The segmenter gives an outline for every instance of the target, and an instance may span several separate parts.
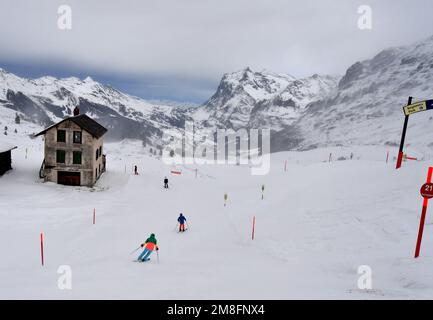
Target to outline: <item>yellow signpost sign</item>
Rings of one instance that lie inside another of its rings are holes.
[[[427,105],[426,101],[422,101],[414,104],[408,105],[404,107],[404,112],[406,116],[416,113],[424,111],[428,110],[427,109]]]

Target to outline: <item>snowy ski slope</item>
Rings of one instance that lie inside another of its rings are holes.
[[[41,138],[33,140],[23,134],[38,129],[22,123],[17,134],[2,135],[0,140],[19,146],[13,153],[14,170],[0,178],[0,298],[109,299],[287,299],[295,298],[392,299],[432,298],[433,293],[433,213],[429,211],[420,260],[412,259],[417,234],[422,201],[418,189],[424,183],[429,160],[405,163],[401,171],[395,171],[392,157],[397,151],[391,148],[390,164],[385,163],[387,149],[379,147],[364,147],[321,149],[307,152],[288,152],[272,154],[271,173],[266,176],[251,176],[248,166],[199,166],[197,179],[194,165],[178,166],[183,175],[172,176],[168,167],[155,157],[150,157],[139,142],[129,141],[106,145],[108,170],[94,188],[67,187],[38,181],[38,171],[43,155]],[[155,252],[150,262],[145,264],[131,262],[139,254],[129,255],[151,233],[155,233],[160,247],[158,264]],[[358,290],[359,265],[369,265],[373,273],[373,289],[368,291]],[[59,265],[69,265],[72,270],[72,290],[60,290],[57,285]],[[184,235],[175,232],[176,218],[181,211],[188,219],[190,229]],[[40,264],[39,232],[45,233],[45,267]],[[251,225],[254,214],[257,219],[255,241],[251,241]],[[171,187],[167,192],[162,185],[163,177],[168,175]],[[354,160],[334,161],[340,157],[348,157],[353,152]],[[132,167],[137,164],[140,176],[132,175]],[[228,205],[223,207],[223,194],[228,193]],[[92,225],[92,212],[96,208],[96,225]],[[262,183],[265,187],[264,201],[260,199]],[[333,153],[334,162],[328,163],[329,152]],[[412,154],[429,157],[412,149]],[[10,132],[16,127],[10,122]],[[287,172],[283,164],[287,160]]]

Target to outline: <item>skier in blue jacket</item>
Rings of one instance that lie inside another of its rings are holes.
[[[179,232],[184,232],[185,230],[185,223],[187,220],[183,215],[181,212],[180,215],[177,220],[179,223]]]

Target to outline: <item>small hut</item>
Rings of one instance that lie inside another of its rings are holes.
[[[1,176],[6,172],[12,169],[12,161],[11,152],[12,150],[17,148],[18,147],[0,141],[0,176]]]

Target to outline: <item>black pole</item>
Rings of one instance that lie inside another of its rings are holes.
[[[404,145],[405,141],[405,137],[407,129],[407,128],[409,117],[410,116],[406,115],[405,118],[403,129],[403,130],[400,146],[399,152],[403,152]]]
[[[409,116],[410,115],[405,115],[405,117],[402,135],[401,140],[398,157],[396,167],[396,169],[399,169],[401,167],[403,158],[403,154],[405,139],[408,124]],[[409,97],[407,106],[412,104],[413,97]]]

